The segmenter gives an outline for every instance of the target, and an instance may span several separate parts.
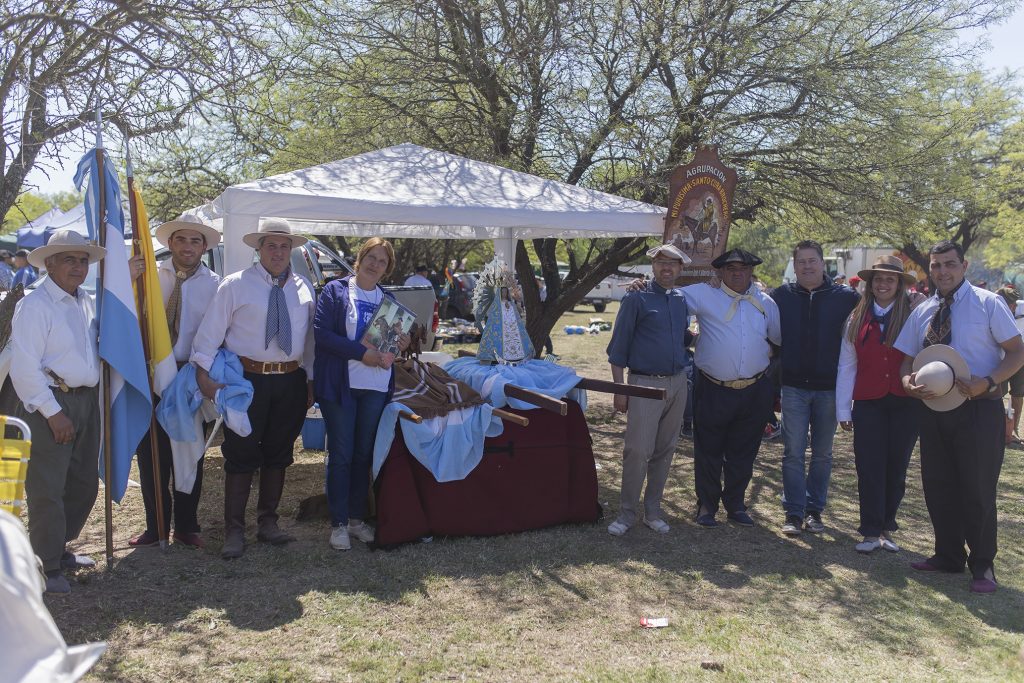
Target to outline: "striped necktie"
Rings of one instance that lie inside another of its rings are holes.
[[[965,279],[957,287],[941,298],[939,307],[931,320],[922,345],[926,347],[937,344],[950,345],[952,340],[951,335],[951,307],[954,301],[955,294],[960,287],[964,285]]]
[[[283,289],[289,275],[287,270],[276,278],[272,278],[273,283],[269,296],[266,322],[265,343],[265,348],[269,349],[270,343],[276,336],[279,347],[287,354],[291,354],[292,344],[292,338],[290,320]]]

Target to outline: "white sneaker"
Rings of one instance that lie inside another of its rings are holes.
[[[891,539],[883,536],[879,540],[882,549],[888,552],[896,553],[900,551],[900,547]]]
[[[659,518],[647,519],[645,517],[644,524],[651,529],[660,534],[667,534],[670,530],[670,526],[663,520]]]
[[[351,545],[348,530],[345,526],[340,526],[332,528],[330,540],[330,546],[337,550],[351,550]]]
[[[855,549],[858,552],[864,554],[868,554],[883,546],[878,538],[866,538],[860,543],[856,544]]]
[[[608,526],[608,531],[610,535],[617,536],[622,536],[628,531],[630,527],[624,523],[620,521],[616,520]]]
[[[375,536],[374,529],[364,522],[360,520],[354,524],[351,520],[348,525],[348,534],[352,537],[364,543],[373,543]]]

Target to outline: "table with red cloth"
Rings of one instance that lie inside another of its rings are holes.
[[[517,532],[570,522],[594,522],[601,516],[591,436],[583,413],[577,402],[567,401],[568,411],[565,417],[544,410],[510,411],[527,417],[531,422],[524,428],[506,421],[502,436],[485,439],[484,454],[479,465],[463,480],[441,483],[409,453],[399,430],[375,482],[377,526],[376,543],[387,546],[431,536],[460,535],[493,535]]]

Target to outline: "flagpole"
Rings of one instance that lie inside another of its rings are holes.
[[[106,565],[108,569],[112,568],[114,556],[113,545],[112,504],[112,453],[110,415],[111,396],[109,364],[101,358],[101,363],[103,378],[103,400],[101,405],[103,425],[104,473],[104,499],[105,521]],[[96,123],[97,127],[96,142],[98,205],[97,237],[100,246],[106,248],[106,215],[104,177],[104,151],[102,137],[102,122],[99,98],[96,104]],[[100,283],[104,282],[105,268],[105,259],[101,259],[99,265]],[[98,287],[97,295],[101,298],[99,310],[101,310],[105,296],[104,287]]]
[[[158,447],[157,424],[155,411],[156,406],[155,399],[152,404],[149,434],[150,450],[155,497],[154,503],[156,508],[155,513],[160,548],[166,551],[168,544],[168,535],[165,523],[163,506],[164,486],[161,480],[161,471]],[[144,353],[148,365],[151,395],[156,396],[153,392],[153,356],[149,336],[149,313],[146,296],[145,276],[135,279],[137,307],[140,315],[140,326]],[[125,137],[126,172],[133,240],[133,256],[138,256],[141,252],[140,236],[138,230],[138,220],[134,189],[134,180],[127,135]],[[144,238],[151,239],[148,233]],[[151,263],[144,266],[151,267]]]

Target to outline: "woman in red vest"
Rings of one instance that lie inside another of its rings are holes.
[[[903,389],[899,369],[904,355],[892,346],[913,307],[907,289],[915,278],[904,270],[902,261],[894,256],[880,256],[871,268],[857,273],[865,283],[863,296],[847,321],[840,356],[836,392],[837,418],[843,430],[854,431],[854,447],[860,507],[860,532],[865,539],[856,545],[856,551],[867,554],[879,548],[892,552],[900,550],[890,535],[898,529],[896,514],[904,496],[906,471],[918,436],[918,412],[921,402],[908,396]]]

